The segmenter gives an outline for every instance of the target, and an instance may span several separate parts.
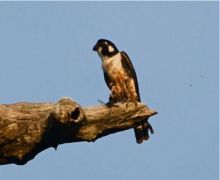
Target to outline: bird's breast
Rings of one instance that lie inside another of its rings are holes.
[[[117,54],[114,56],[109,58],[102,61],[102,67],[105,72],[106,73],[111,77],[113,78],[114,75],[118,73],[118,72],[123,70],[122,64],[121,61],[121,56],[119,52],[118,54]]]

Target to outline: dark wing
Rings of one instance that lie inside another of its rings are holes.
[[[110,83],[111,84],[108,74],[104,71],[103,70],[104,74],[104,79],[109,89],[111,89]]]
[[[136,92],[137,92],[139,102],[141,101],[140,98],[138,83],[136,73],[132,63],[128,55],[123,51],[121,52],[122,58],[122,64],[123,68],[125,68],[128,72],[128,76],[134,79]]]
[[[136,73],[133,66],[131,61],[129,57],[126,53],[122,51],[121,53],[122,57],[122,63],[123,67],[127,70],[129,77],[133,78],[135,83],[135,88],[138,95],[139,103],[140,101],[140,97],[138,83]],[[149,122],[148,123],[148,119],[146,119],[146,122],[144,124],[140,125],[135,128],[134,129],[136,139],[137,143],[141,144],[144,140],[148,140],[149,139],[149,135],[148,132],[154,133],[153,129]]]

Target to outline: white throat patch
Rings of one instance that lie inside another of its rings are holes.
[[[109,57],[104,58],[102,62],[102,67],[104,71],[108,73],[117,74],[118,70],[121,69],[122,69],[121,59],[121,55],[122,54],[118,53],[117,54],[109,58]]]

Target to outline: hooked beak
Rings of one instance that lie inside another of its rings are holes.
[[[97,44],[93,47],[93,51],[97,51],[98,49],[98,45]]]

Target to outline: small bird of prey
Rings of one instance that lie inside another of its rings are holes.
[[[111,93],[109,99],[109,104],[113,104],[119,102],[135,102],[133,103],[141,102],[139,91],[138,83],[135,70],[129,57],[124,51],[119,52],[116,46],[110,41],[106,39],[99,39],[95,45],[94,44],[93,50],[97,52],[102,61],[102,67],[104,74],[104,78],[107,85]],[[137,144],[141,144],[144,140],[149,140],[149,130],[153,134],[154,132],[152,127],[146,118],[146,122],[134,128],[135,135]]]

